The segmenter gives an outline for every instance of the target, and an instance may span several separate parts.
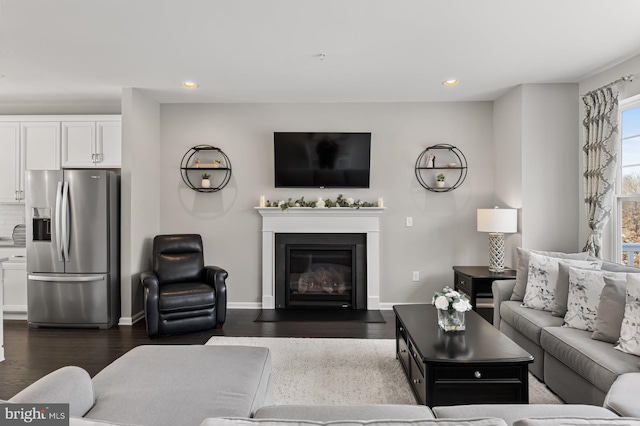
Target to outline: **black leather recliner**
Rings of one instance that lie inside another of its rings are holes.
[[[221,328],[226,318],[226,285],[227,271],[217,266],[204,266],[203,245],[201,236],[197,234],[156,235],[153,242],[153,271],[141,273],[141,280],[144,290],[144,298],[147,332],[150,337],[178,334],[214,328]]]

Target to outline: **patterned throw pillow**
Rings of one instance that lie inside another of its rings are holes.
[[[525,248],[517,247],[517,265],[516,284],[514,287],[510,300],[515,301],[523,301],[526,290],[528,275],[529,257],[531,253],[552,257],[566,259],[583,260],[587,260],[589,254],[585,252],[575,253],[568,253],[546,251],[523,249]]]
[[[640,274],[629,274],[627,278],[626,296],[625,313],[620,332],[620,339],[618,344],[614,348],[624,352],[635,355],[640,356]]]
[[[529,262],[529,271],[526,290],[523,301],[523,306],[526,307],[539,310],[552,311],[555,305],[555,295],[558,279],[560,262],[576,267],[598,269],[601,265],[601,261],[574,260],[545,256],[534,253],[530,253]]]
[[[590,331],[594,331],[598,307],[600,300],[600,296],[605,284],[604,278],[608,277],[616,279],[626,279],[627,274],[623,272],[613,272],[597,270],[580,269],[572,267],[569,270],[569,290],[567,308],[567,312],[564,318],[563,327],[568,327]]]

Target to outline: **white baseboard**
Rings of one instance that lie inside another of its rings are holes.
[[[262,304],[259,302],[228,302],[227,304],[227,308],[230,309],[262,309]]]
[[[398,305],[398,303],[380,303],[379,305],[379,309],[382,310],[392,310],[392,309],[394,305]]]
[[[140,311],[131,317],[120,317],[118,324],[120,326],[131,326],[137,322],[144,318],[144,311]]]
[[[9,320],[27,320],[27,305],[4,305],[3,309],[3,313],[4,319]]]

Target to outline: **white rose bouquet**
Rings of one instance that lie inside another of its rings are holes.
[[[473,309],[466,295],[453,290],[447,286],[440,292],[436,291],[431,302],[437,309],[441,310],[463,312]]]
[[[466,295],[453,290],[446,286],[442,291],[436,291],[432,299],[432,304],[437,308],[438,316],[438,323],[441,328],[446,331],[461,331],[465,330],[465,323],[464,312],[471,310],[472,307]]]

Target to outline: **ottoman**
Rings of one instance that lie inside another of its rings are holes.
[[[119,423],[156,426],[198,425],[207,417],[251,417],[258,408],[272,403],[271,374],[271,359],[269,349],[260,347],[199,345],[147,345],[134,348],[99,372],[92,380],[96,399],[94,406],[83,418]]]

